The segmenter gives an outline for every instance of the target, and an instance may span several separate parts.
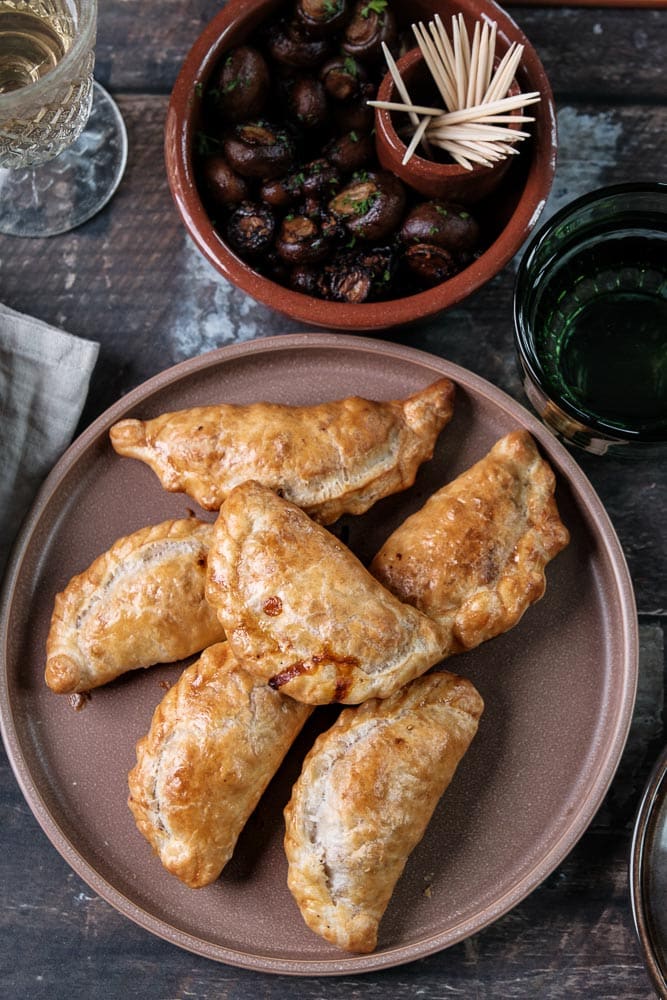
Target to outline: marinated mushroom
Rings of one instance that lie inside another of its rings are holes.
[[[376,86],[370,82],[364,82],[359,84],[358,98],[346,103],[334,102],[331,109],[332,114],[337,130],[343,132],[354,130],[359,132],[370,131],[374,128],[374,110],[366,103],[375,96]]]
[[[333,198],[329,202],[329,210],[339,221],[344,222],[349,231],[356,236],[367,241],[382,241],[396,231],[401,222],[405,206],[406,196],[402,183],[394,174],[384,171],[363,173],[356,177]]]
[[[294,20],[270,25],[266,32],[266,43],[271,57],[282,66],[292,69],[305,69],[314,70],[319,66],[327,55],[329,50],[329,43],[327,37],[315,37],[307,32],[299,21]]]
[[[237,125],[223,138],[223,149],[227,160],[234,170],[243,176],[266,179],[278,177],[288,172],[293,164],[295,153],[294,143],[286,131],[262,121],[257,121]]]
[[[292,182],[292,174],[282,177],[269,179],[263,182],[259,191],[259,196],[262,201],[275,208],[285,208],[295,203],[301,196],[300,186],[294,186]]]
[[[318,295],[318,281],[320,277],[320,269],[311,265],[298,265],[290,271],[289,282],[290,287],[295,291],[311,296]]]
[[[363,67],[353,56],[345,55],[339,55],[326,62],[320,71],[319,77],[328,96],[333,100],[346,103],[358,96],[360,85],[366,82],[366,73]]]
[[[222,155],[213,155],[204,160],[201,171],[204,186],[211,200],[217,205],[226,206],[238,204],[248,198],[248,189],[246,181],[232,170],[230,166]]]
[[[335,260],[325,266],[318,283],[318,290],[323,297],[335,301],[359,304],[385,297],[390,289],[395,267],[394,255],[392,249],[387,247],[358,251],[349,251],[339,254]]]
[[[263,183],[260,189],[260,198],[274,207],[284,208],[294,204],[304,198],[309,199],[326,200],[339,189],[341,181],[339,171],[323,157],[305,164],[299,169],[282,178],[272,179]]]
[[[405,217],[399,236],[404,243],[427,243],[443,247],[456,254],[470,254],[478,247],[480,236],[479,225],[467,210],[461,205],[437,200],[421,203],[413,208]]]
[[[296,20],[302,25],[308,35],[318,37],[333,31],[339,30],[345,22],[348,12],[347,0],[297,0],[295,11]]]
[[[276,221],[274,215],[269,206],[263,204],[251,202],[244,202],[233,211],[228,220],[225,230],[226,237],[233,249],[243,256],[253,258],[268,251],[272,246],[276,230]]]
[[[231,51],[225,58],[209,93],[213,100],[216,109],[230,122],[237,122],[257,117],[264,109],[270,90],[270,79],[268,67],[261,53],[251,46],[239,46]]]
[[[336,168],[342,172],[353,173],[368,165],[375,153],[375,147],[373,139],[369,132],[359,132],[355,130],[351,130],[331,141],[324,149],[324,154],[327,160]]]
[[[353,10],[351,18],[346,27],[342,44],[342,48],[345,53],[367,61],[379,61],[382,57],[382,43],[387,44],[390,49],[395,46],[398,36],[396,19],[386,0],[358,0]]]
[[[325,90],[321,82],[313,77],[304,76],[291,80],[287,85],[286,103],[290,118],[299,125],[308,130],[320,128],[327,122],[328,108]]]
[[[276,250],[283,260],[291,264],[312,264],[322,261],[328,254],[335,235],[335,225],[329,220],[321,220],[317,216],[300,213],[286,216],[281,225],[276,241]]]
[[[430,287],[447,280],[455,275],[461,269],[457,258],[449,251],[442,247],[433,244],[421,243],[408,247],[403,255],[403,260],[410,274],[425,286]]]

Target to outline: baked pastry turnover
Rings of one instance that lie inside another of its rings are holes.
[[[287,882],[307,925],[328,941],[348,951],[369,952],[375,949],[379,924],[410,853],[421,840],[433,812],[475,734],[484,702],[471,683],[448,672],[435,673],[416,679],[386,700],[373,699],[354,709],[344,709],[334,725],[317,739],[307,756],[285,811],[285,848],[289,865]]]
[[[545,565],[569,542],[569,533],[560,520],[554,497],[555,478],[549,464],[540,457],[532,437],[523,430],[503,436],[483,459],[436,493],[391,535],[369,566],[373,575],[401,600],[411,604],[435,621],[442,630],[443,655],[469,649],[511,628],[545,591]]]
[[[190,518],[168,521],[142,529],[117,541],[82,573],[72,578],[63,592],[56,596],[46,647],[46,684],[57,693],[81,692],[97,687],[132,669],[182,659],[225,637],[215,613],[205,600],[205,578],[208,552],[214,528],[210,524]]]
[[[236,486],[223,505],[216,521],[209,559],[206,594],[238,659],[248,670],[267,681],[274,688],[312,705],[332,702],[357,703],[374,696],[385,697],[412,678],[423,673],[441,658],[438,628],[427,617],[390,594],[328,530],[312,521],[302,510],[255,481]]]
[[[438,434],[452,417],[454,388],[450,380],[444,378],[407,399],[389,402],[374,402],[356,397],[313,406],[291,406],[267,403],[245,405],[219,404],[167,413],[150,420],[124,419],[110,429],[111,443],[118,454],[139,459],[151,467],[166,490],[185,492],[207,510],[217,510],[233,487],[252,478],[280,492],[323,524],[331,523],[345,513],[362,514],[379,499],[411,486],[420,464],[431,457]]]
[[[149,732],[137,745],[137,763],[129,775],[129,805],[141,833],[146,837],[166,869],[194,889],[215,881],[231,856],[242,829],[312,709],[272,690],[240,667],[226,642],[208,648],[194,664],[187,668],[156,709]]]

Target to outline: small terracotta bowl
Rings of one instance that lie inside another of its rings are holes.
[[[513,157],[509,156],[490,166],[475,165],[471,170],[456,163],[447,163],[425,158],[416,153],[404,165],[403,160],[407,146],[396,130],[397,123],[402,118],[408,119],[403,114],[375,108],[376,148],[378,159],[384,168],[393,172],[408,186],[429,198],[440,198],[471,205],[486,197],[496,190],[512,163]],[[397,61],[397,68],[413,100],[420,104],[419,93],[429,76],[420,50],[415,47]],[[402,101],[391,74],[387,72],[378,90],[378,99],[384,101]],[[510,90],[511,95],[519,93],[519,88],[515,80]],[[436,102],[433,106],[441,106]]]
[[[482,17],[496,22],[498,45],[508,46],[513,40],[525,47],[517,78],[523,91],[539,91],[543,98],[536,106],[532,138],[522,144],[521,155],[516,157],[492,197],[477,202],[476,215],[482,226],[481,252],[468,266],[451,278],[427,290],[399,298],[360,304],[331,302],[291,290],[253,270],[228,247],[212,222],[198,186],[196,140],[204,118],[203,95],[224,53],[248,40],[261,25],[287,6],[283,0],[230,0],[204,29],[186,57],[170,98],[165,131],[166,172],[177,209],[197,248],[223,277],[258,301],[295,320],[318,327],[355,332],[385,329],[421,321],[461,302],[495,276],[519,250],[539,218],[553,181],[556,152],[556,121],[553,99],[547,77],[534,49],[508,14],[491,0],[418,0],[390,0],[401,30],[408,30],[411,22],[430,19],[438,12],[445,21],[461,11],[469,25]]]

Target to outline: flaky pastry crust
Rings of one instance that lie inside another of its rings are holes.
[[[426,504],[409,518],[391,535],[370,564],[372,574],[401,600],[415,606],[440,626],[444,654],[468,650],[514,626],[529,606],[545,594],[545,566],[569,542],[569,533],[560,519],[554,497],[555,477],[551,467],[539,454],[531,435],[522,430],[503,436],[482,460],[430,497]]]
[[[272,690],[240,667],[226,642],[208,648],[196,662],[188,667],[155,710],[149,733],[137,743],[137,762],[129,775],[129,806],[141,833],[146,837],[166,869],[194,889],[215,881],[232,855],[240,833],[312,709]]]
[[[355,709],[344,709],[335,724],[317,739],[306,759],[285,811],[285,849],[289,865],[287,882],[308,927],[343,950],[368,953],[376,947],[378,926],[410,854],[422,838],[434,810],[476,732],[484,702],[470,682],[447,672],[435,672],[415,680],[385,700],[372,699]]]
[[[151,420],[124,419],[110,429],[111,443],[118,454],[140,459],[152,468],[166,490],[185,492],[207,510],[217,510],[232,488],[246,480],[254,479],[278,491],[323,524],[331,523],[345,513],[362,514],[379,499],[413,484],[419,465],[432,456],[437,436],[452,417],[454,388],[449,379],[442,379],[406,400],[376,403],[357,397],[311,406],[290,406],[270,403],[210,405],[164,414]]]
[[[70,580],[64,591],[56,596],[46,646],[46,684],[57,693],[83,692],[108,682],[129,670],[182,659],[225,637],[215,612],[205,600],[205,578],[209,546],[214,526],[192,518],[167,521],[142,529],[118,540],[83,572]]]
[[[422,613],[404,604],[383,588],[341,542],[297,507],[255,481],[236,486],[223,505],[215,525],[210,553],[206,592],[209,603],[215,608],[233,651],[246,668],[286,694],[314,705],[332,702],[357,703],[373,696],[385,697],[441,659],[438,628]]]

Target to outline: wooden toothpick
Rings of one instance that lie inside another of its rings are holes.
[[[487,20],[475,22],[471,38],[462,14],[452,16],[450,37],[438,13],[427,26],[420,22],[411,25],[418,47],[444,105],[437,108],[413,102],[388,47],[383,42],[383,50],[391,76],[402,101],[368,101],[369,106],[407,113],[414,130],[403,159],[407,164],[420,143],[427,153],[432,153],[432,146],[442,149],[467,169],[472,169],[474,164],[489,165],[510,155],[517,155],[516,145],[529,136],[529,132],[520,130],[516,126],[534,121],[532,117],[519,113],[527,106],[540,100],[539,92],[508,95],[523,55],[523,46],[513,41],[494,70],[496,58],[497,24]]]

